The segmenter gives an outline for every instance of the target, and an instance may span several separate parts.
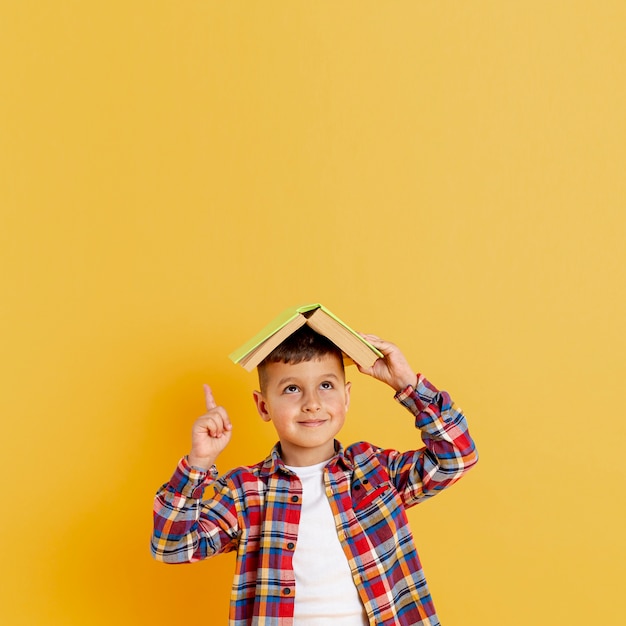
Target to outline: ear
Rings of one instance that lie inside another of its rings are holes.
[[[350,403],[351,382],[346,382],[345,385],[345,410],[347,411],[349,407]]]
[[[253,391],[253,396],[256,408],[262,420],[267,422],[271,421],[271,417],[267,408],[267,404],[262,393],[259,391]]]

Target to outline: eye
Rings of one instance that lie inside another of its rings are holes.
[[[333,389],[334,387],[332,383],[328,381],[326,381],[321,383],[320,387],[325,390]]]
[[[300,390],[299,389],[296,385],[290,385],[286,387],[285,388],[283,392],[283,393],[290,394],[296,393]]]

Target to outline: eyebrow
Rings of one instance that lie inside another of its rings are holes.
[[[278,381],[277,385],[280,386],[290,382],[299,382],[299,378],[292,376],[288,376],[283,378]],[[320,379],[326,379],[331,378],[339,381],[339,377],[333,373],[328,373],[320,376]]]

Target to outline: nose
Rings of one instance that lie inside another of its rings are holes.
[[[321,409],[321,404],[318,397],[317,393],[310,392],[305,395],[303,401],[302,410],[306,412],[315,413]]]

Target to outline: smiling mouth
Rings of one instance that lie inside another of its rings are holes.
[[[326,421],[324,420],[312,420],[310,421],[299,422],[302,426],[311,428],[320,426],[326,423]]]

